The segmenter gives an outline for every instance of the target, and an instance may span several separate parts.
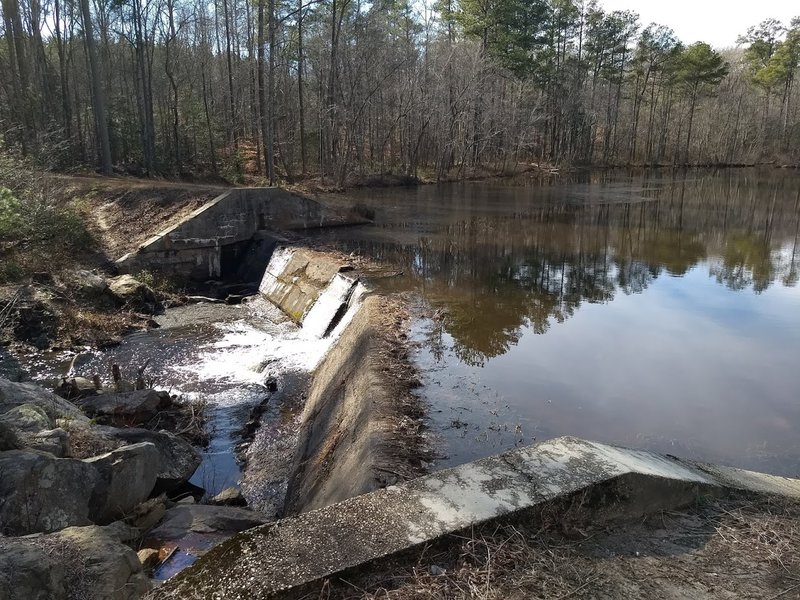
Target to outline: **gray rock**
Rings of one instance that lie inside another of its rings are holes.
[[[15,431],[10,427],[0,421],[0,452],[19,449],[23,447],[22,441],[18,437]]]
[[[59,562],[56,557],[48,554],[45,548],[27,539],[0,537],[0,597],[4,600],[68,600],[71,592],[70,583],[65,565]]]
[[[50,392],[33,383],[22,383],[12,382],[4,378],[0,378],[0,416],[15,407],[27,404],[33,404],[44,410],[50,419],[67,419],[88,422],[88,419],[77,406]]]
[[[18,433],[37,433],[44,430],[50,430],[53,426],[53,421],[43,409],[36,405],[32,404],[24,404],[15,407],[0,415],[0,421]]]
[[[78,293],[86,297],[98,296],[104,293],[109,287],[104,277],[86,270],[78,270],[73,272],[70,283],[70,287],[74,288]]]
[[[157,480],[154,493],[168,492],[190,479],[200,464],[201,457],[198,451],[188,442],[179,436],[164,430],[156,432],[142,429],[130,428],[97,427],[98,432],[111,438],[121,441],[126,444],[134,444],[148,442],[154,444],[160,456],[160,464],[157,474]]]
[[[92,494],[90,504],[92,511],[92,520],[96,523],[109,523],[132,512],[135,507],[149,497],[154,487],[161,459],[156,448],[152,443],[141,443],[123,447],[103,455],[83,461],[94,467],[99,474],[99,480]]]
[[[4,600],[66,600],[76,598],[90,598],[98,600],[134,600],[142,597],[151,587],[137,556],[131,549],[107,535],[103,528],[94,526],[84,527],[72,527],[54,534],[29,536],[25,538],[0,538],[0,597]]]
[[[16,535],[39,532],[50,532],[74,525],[87,525],[90,521],[89,503],[93,492],[100,480],[98,472],[92,465],[84,461],[69,459],[59,459],[42,452],[18,450],[0,453],[0,533]]]
[[[226,488],[210,500],[210,504],[224,506],[246,506],[247,503],[240,489],[236,488]]]
[[[69,434],[63,429],[57,428],[50,430],[44,430],[32,435],[22,437],[23,442],[25,447],[47,453],[59,458],[69,457],[70,453],[70,443]]]
[[[140,424],[148,421],[154,417],[163,403],[167,401],[169,397],[167,393],[153,390],[140,390],[138,391],[99,395],[82,400],[80,404],[84,412],[90,417],[101,417],[110,420],[115,424],[128,425]]]
[[[79,528],[75,527],[59,532],[56,537],[72,543],[84,559],[85,576],[91,583],[91,588],[96,598],[106,600],[135,600],[140,598],[150,589],[151,585],[143,570],[142,565],[137,555],[133,550],[107,535],[105,528],[95,526]]]
[[[155,293],[149,286],[127,274],[113,278],[108,281],[109,290],[110,294],[122,304],[126,305],[135,310],[150,312],[156,312],[159,307],[159,303]]]
[[[191,533],[231,535],[262,524],[266,521],[264,517],[253,511],[241,508],[221,506],[199,505],[188,505],[180,504],[168,510],[162,524],[151,532],[147,537],[160,541],[170,541],[179,540]]]

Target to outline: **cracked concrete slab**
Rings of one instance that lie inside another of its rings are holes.
[[[494,519],[521,514],[558,498],[612,484],[619,505],[630,517],[689,504],[701,494],[721,494],[730,489],[777,494],[800,498],[800,480],[690,462],[645,451],[626,449],[569,437],[555,439],[477,461],[247,531],[212,550],[197,563],[165,584],[155,597],[249,599],[292,597],[308,586],[347,570]]]

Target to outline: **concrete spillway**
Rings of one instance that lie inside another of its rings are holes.
[[[273,253],[259,288],[260,293],[300,325],[309,338],[322,338],[329,334],[347,312],[349,308],[361,298],[364,290],[357,276],[351,272],[348,264],[324,254],[303,248],[278,247]]]

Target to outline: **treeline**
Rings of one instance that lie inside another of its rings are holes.
[[[793,83],[800,69],[800,18],[786,25],[770,19],[744,33],[737,48],[719,51],[702,42],[684,44],[665,26],[643,24],[634,12],[605,12],[597,3],[580,0],[373,0],[1,0],[0,43],[0,127],[3,145],[51,169],[66,170],[90,166],[108,174],[114,169],[140,174],[190,174],[238,180],[244,174],[261,174],[271,181],[318,177],[337,185],[374,176],[452,178],[486,170],[504,171],[523,163],[572,164],[726,164],[800,161],[800,92]]]

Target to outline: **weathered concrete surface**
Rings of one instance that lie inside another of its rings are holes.
[[[396,319],[402,319],[397,303],[386,297],[372,296],[366,299],[345,330],[315,372],[301,418],[299,440],[283,514],[295,514],[319,508],[384,487],[390,483],[422,475],[418,459],[421,441],[406,425],[412,425],[419,410],[418,400],[409,393],[414,381],[406,362],[397,358],[405,349],[396,339]]]
[[[584,490],[603,489],[614,496],[616,506],[624,506],[630,517],[689,504],[701,493],[720,494],[732,488],[800,497],[800,480],[701,465],[647,452],[620,448],[572,438],[559,438],[444,471],[245,532],[210,551],[193,567],[175,577],[158,591],[156,597],[248,599],[297,596],[310,585],[348,569],[389,556],[492,519],[535,511],[537,505]]]
[[[336,276],[341,272],[352,269],[346,262],[321,252],[316,252],[305,247],[278,247],[271,258],[263,277],[259,291],[263,295],[297,323],[302,323],[304,318]]]
[[[354,213],[332,209],[318,202],[278,188],[236,188],[227,191],[189,215],[180,222],[162,231],[141,245],[138,250],[119,259],[117,264],[123,271],[132,272],[145,269],[155,269],[195,280],[224,277],[237,270],[247,254],[253,251],[250,242],[271,248],[277,239],[264,232],[277,232],[366,222]]]

